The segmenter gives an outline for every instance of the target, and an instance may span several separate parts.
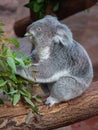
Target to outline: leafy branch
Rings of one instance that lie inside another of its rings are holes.
[[[29,89],[25,86],[29,86],[30,84],[34,84],[32,82],[22,78],[22,77],[15,75],[15,74],[17,70],[17,65],[24,66],[22,67],[27,67],[31,65],[31,59],[23,54],[24,53],[17,52],[13,52],[10,47],[7,47],[6,43],[12,43],[17,47],[19,46],[19,42],[16,39],[12,38],[8,38],[6,37],[4,32],[1,27],[5,25],[2,23],[0,23],[0,42],[1,46],[0,57],[0,89],[6,96],[7,94],[8,99],[11,101],[14,106],[15,106],[22,98],[24,102],[28,103],[33,110],[34,112],[38,112],[38,110],[34,103],[31,100],[32,96]],[[0,99],[0,102],[1,104],[4,103],[2,99]],[[38,100],[37,96],[36,98],[35,96],[35,100]],[[41,102],[41,100],[38,101]]]
[[[26,4],[25,3],[25,7],[29,8],[35,12],[37,18],[41,18],[45,16],[47,11],[46,12],[47,8],[51,8],[52,12],[56,12],[59,8],[59,0],[52,0],[54,1],[50,0],[30,0],[30,2]],[[51,7],[47,7],[50,6],[51,5]],[[50,13],[49,11],[48,13]]]

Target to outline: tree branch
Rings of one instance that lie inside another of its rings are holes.
[[[65,18],[69,16],[84,10],[89,8],[96,4],[98,1],[98,0],[60,0],[60,5],[59,9],[56,13],[56,14],[60,20]]]
[[[39,109],[40,115],[35,115],[29,114],[33,116],[32,117],[27,125],[25,122],[25,118],[26,118],[28,113],[31,111],[29,107],[21,103],[15,107],[6,105],[0,107],[0,129],[5,130],[5,129],[10,130],[21,130],[19,129],[27,130],[31,130],[29,129],[36,130],[49,130],[63,126],[65,126],[73,124],[73,123],[81,121],[97,115],[98,115],[98,81],[93,83],[92,83],[89,89],[81,96],[73,100],[63,103],[56,105],[50,108],[48,106],[44,105],[37,104],[37,105]]]
[[[69,16],[79,12],[81,11],[89,8],[96,4],[98,1],[98,0],[58,0],[60,1],[60,5],[58,11],[56,12],[52,12],[56,14],[59,20],[63,19]],[[33,10],[30,10],[30,17],[27,17],[18,21],[14,24],[14,29],[17,36],[22,37],[23,37],[26,31],[27,26],[33,22],[37,20],[35,16],[35,14]],[[50,14],[48,11],[47,14]]]

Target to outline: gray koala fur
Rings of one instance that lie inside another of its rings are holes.
[[[74,40],[73,39],[72,34],[70,30],[66,25],[62,24],[54,17],[48,15],[42,19],[35,22],[28,26],[27,31],[29,33],[29,37],[34,44],[35,46],[34,54],[32,51],[32,60],[33,58],[33,54],[35,57],[35,51],[39,58],[39,61],[33,66],[28,67],[23,69],[21,66],[17,67],[17,74],[21,76],[34,82],[37,82],[41,84],[44,88],[49,90],[50,94],[50,95],[46,100],[46,104],[48,104],[51,106],[55,104],[55,103],[59,103],[63,101],[67,101],[76,97],[80,96],[89,86],[92,80],[93,76],[93,70],[91,61],[86,51],[79,43]],[[38,70],[35,74],[32,70]],[[35,76],[37,78],[34,78],[34,74]]]

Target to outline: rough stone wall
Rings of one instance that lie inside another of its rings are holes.
[[[0,0],[0,22],[1,22],[5,23],[4,30],[6,30],[6,31],[9,36],[13,36],[13,35],[15,36],[13,29],[13,26],[15,22],[16,21],[23,18],[27,16],[29,16],[29,8],[28,10],[25,6],[24,8],[24,4],[25,4],[30,0]]]

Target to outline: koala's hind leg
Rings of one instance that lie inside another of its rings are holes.
[[[57,103],[59,103],[63,101],[67,101],[81,95],[85,89],[85,86],[82,84],[78,83],[78,81],[70,77],[63,77],[61,78],[56,82],[53,84],[52,85],[50,89],[50,96],[47,98],[46,103],[47,104],[49,104],[51,106]]]

